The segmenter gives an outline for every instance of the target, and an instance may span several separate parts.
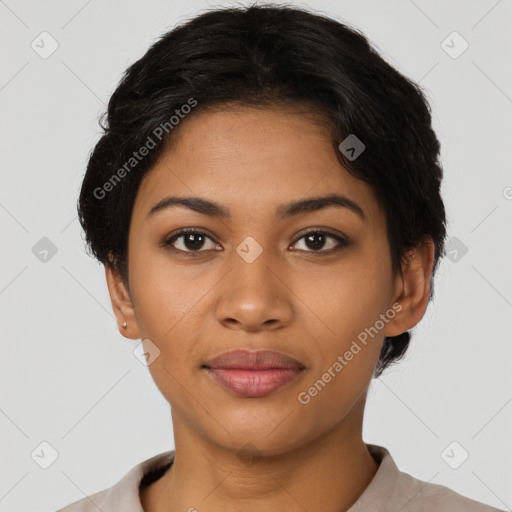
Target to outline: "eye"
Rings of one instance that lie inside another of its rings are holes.
[[[219,251],[223,249],[206,231],[199,228],[183,228],[163,241],[162,247],[167,247],[176,252],[187,253],[192,256],[198,253],[210,250],[215,250]],[[300,251],[328,253],[340,249],[349,245],[349,241],[342,236],[338,235],[319,229],[312,230],[300,236],[290,247],[295,248],[302,240],[306,249],[298,247]],[[210,245],[208,248],[208,241]]]
[[[184,228],[165,240],[161,245],[165,247],[169,247],[174,250],[187,253],[193,253],[204,252],[207,250],[221,250],[220,245],[213,240],[204,230],[197,228]],[[210,241],[210,247],[208,247],[207,241]],[[206,248],[204,247],[206,242]]]
[[[320,230],[313,230],[304,234],[293,243],[291,247],[297,245],[300,241],[304,240],[305,249],[299,249],[302,250],[306,250],[306,252],[329,252],[337,250],[349,245],[349,243],[347,239],[339,235]]]

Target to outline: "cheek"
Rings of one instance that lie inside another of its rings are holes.
[[[313,334],[312,345],[316,354],[315,359],[318,363],[305,381],[300,391],[307,395],[301,395],[310,401],[307,405],[301,405],[311,415],[315,417],[316,427],[328,428],[346,414],[365,393],[372,378],[380,353],[384,335],[382,331],[371,330],[383,311],[384,298],[386,294],[386,285],[378,269],[378,265],[368,265],[362,271],[353,267],[350,271],[342,270],[325,277],[310,275],[307,284],[302,291],[308,290],[305,310],[307,317],[308,331]]]
[[[336,265],[311,267],[308,272],[301,272],[295,283],[294,291],[310,312],[310,321],[318,322],[322,333],[328,336],[337,338],[341,341],[357,335],[360,330],[374,323],[385,306],[385,299],[388,295],[390,283],[385,271],[377,259],[359,253],[351,258],[347,258]]]
[[[198,304],[199,297],[197,287],[190,286],[190,282],[182,276],[177,277],[161,266],[154,264],[150,266],[137,268],[133,273],[134,295],[137,322],[141,339],[148,339],[155,344],[159,351],[158,357],[150,364],[149,370],[156,385],[162,394],[168,401],[178,405],[187,403],[187,394],[183,392],[183,383],[189,381],[199,355],[197,351],[196,336],[194,329],[197,324]]]
[[[204,325],[208,318],[209,293],[216,283],[216,275],[207,265],[183,264],[176,264],[164,249],[150,249],[141,242],[132,246],[133,251],[129,263],[130,281],[135,304],[135,309],[140,338],[151,340],[160,351],[158,356],[148,368],[156,385],[170,403],[186,406],[188,396],[182,385],[193,380],[202,361],[201,347],[199,342],[204,332]]]
[[[162,382],[169,392],[176,387],[172,376],[180,376],[182,380],[190,378],[193,371],[200,363],[201,357],[199,340],[203,335],[208,318],[210,296],[218,279],[215,274],[206,266],[198,273],[198,267],[182,265],[172,265],[169,256],[154,253],[145,255],[140,252],[131,259],[130,278],[136,309],[136,316],[139,329],[139,334],[142,339],[149,339],[160,349],[160,355],[150,367],[151,372],[163,393]],[[151,261],[151,264],[144,264],[144,261]]]
[[[348,410],[357,398],[366,390],[378,361],[384,337],[383,329],[375,329],[375,326],[386,307],[385,300],[389,290],[388,276],[377,258],[362,257],[358,260],[347,261],[335,268],[325,269],[312,273],[302,282],[298,296],[303,298],[308,307],[304,309],[307,316],[308,331],[313,334],[312,343],[315,347],[317,366],[314,373],[305,385],[303,391],[314,385],[312,393],[318,392],[313,400],[318,408],[329,408],[329,402],[337,404],[338,411]],[[321,383],[313,385],[326,371],[325,380],[329,381],[323,388]],[[333,418],[326,412],[326,422]]]
[[[184,326],[182,321],[190,313],[198,299],[198,287],[191,285],[191,281],[182,272],[172,268],[164,259],[153,254],[145,256],[141,250],[138,254],[135,250],[130,261],[130,280],[135,306],[137,321],[140,331],[140,335],[152,339],[158,345],[162,344],[172,337],[174,333]]]

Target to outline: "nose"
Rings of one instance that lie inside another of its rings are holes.
[[[246,261],[236,253],[233,256],[233,266],[231,270],[216,288],[217,294],[215,305],[215,314],[218,321],[224,326],[231,329],[252,332],[263,330],[274,330],[282,328],[290,324],[293,316],[292,292],[279,265],[271,261],[264,251],[255,261],[250,263]]]

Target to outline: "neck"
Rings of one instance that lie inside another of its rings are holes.
[[[223,512],[239,511],[256,512],[283,508],[288,511],[329,512],[346,511],[355,503],[377,472],[378,465],[369,452],[361,437],[361,429],[354,430],[354,422],[349,419],[320,438],[278,455],[249,457],[249,450],[245,458],[238,453],[213,444],[193,434],[179,419],[173,416],[176,453],[174,463],[164,476],[141,492],[142,505],[146,512],[172,512],[180,510]],[[362,421],[358,424],[362,429]]]

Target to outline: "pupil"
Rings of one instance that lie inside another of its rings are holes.
[[[317,240],[311,244],[310,248],[321,248],[323,245],[325,241],[324,239],[324,235],[321,233],[315,233],[313,234],[308,236],[306,240],[307,240],[307,243],[311,241],[313,238],[319,237],[323,240],[319,241]]]
[[[195,249],[200,248],[202,244],[201,244],[203,236],[202,234],[198,234],[190,233],[192,234],[188,234],[185,238],[185,245],[186,245],[188,249]],[[193,239],[192,243],[190,243],[190,239]]]

